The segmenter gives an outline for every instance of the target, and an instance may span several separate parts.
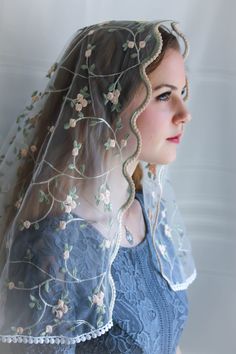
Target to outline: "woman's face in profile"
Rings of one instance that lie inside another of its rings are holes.
[[[152,85],[152,96],[150,102],[137,119],[137,126],[140,131],[142,139],[142,147],[139,159],[150,163],[167,164],[175,160],[178,143],[166,139],[183,133],[183,124],[190,120],[190,116],[185,104],[184,99],[186,87],[186,78],[184,64],[184,59],[179,51],[172,49],[168,49],[158,67],[148,75]]]

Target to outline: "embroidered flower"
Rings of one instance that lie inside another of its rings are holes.
[[[29,229],[31,225],[30,221],[26,220],[25,222],[24,220],[23,226],[27,229]]]
[[[54,311],[56,318],[61,319],[63,316],[63,311],[61,310],[55,310],[55,313]]]
[[[162,244],[159,244],[159,248],[161,253],[165,258],[166,255],[166,246]]]
[[[37,151],[37,149],[36,145],[31,145],[30,148],[31,152],[33,152],[33,153]]]
[[[73,128],[76,126],[76,120],[71,118],[69,121],[69,126]]]
[[[92,50],[91,49],[87,49],[85,52],[85,57],[88,58],[91,56],[92,52]]]
[[[81,102],[82,107],[86,107],[88,105],[88,101],[85,99],[84,98]]]
[[[72,156],[74,156],[74,157],[78,156],[79,150],[78,148],[73,148],[72,152]]]
[[[140,49],[145,47],[146,46],[146,42],[144,41],[140,41],[139,43],[139,47]]]
[[[66,250],[63,255],[63,257],[65,260],[69,259],[70,254],[69,250]]]
[[[46,77],[51,78],[52,74],[56,71],[58,64],[56,63],[54,63],[50,68],[47,73]]]
[[[32,94],[31,99],[32,99],[32,103],[34,103],[38,101],[39,99],[39,94],[38,96],[36,91],[35,93]]]
[[[118,103],[118,99],[120,95],[120,90],[116,89],[107,93],[106,98],[114,104],[117,104]]]
[[[27,157],[28,153],[28,148],[22,148],[21,150],[20,148],[20,153],[21,157]]]
[[[64,316],[63,315],[67,313],[69,309],[68,308],[68,307],[61,298],[60,300],[59,298],[57,305],[52,308],[52,313],[55,314],[56,318],[60,319]]]
[[[104,247],[105,245],[105,248],[109,249],[111,245],[111,241],[109,240],[105,240]]]
[[[166,217],[166,209],[162,210],[161,214],[163,219],[164,218]]]
[[[92,35],[95,31],[94,30],[90,30],[88,33],[88,35]]]
[[[48,126],[47,128],[50,133],[54,133],[53,132],[55,128],[55,126]]]
[[[23,334],[24,330],[22,327],[17,327],[16,329],[16,333],[19,334]]]
[[[77,205],[75,201],[73,199],[71,195],[67,195],[66,199],[63,203],[64,209],[65,207],[65,212],[68,213],[69,213],[73,210],[71,209],[75,209]]]
[[[154,164],[149,163],[149,164],[146,165],[146,166],[148,169],[148,176],[149,178],[153,177],[154,180],[156,177],[156,165]]]
[[[15,288],[15,286],[14,282],[9,282],[8,285],[8,289],[11,290]]]
[[[59,226],[60,229],[62,230],[66,229],[66,224],[68,224],[64,221],[60,221]]]
[[[108,190],[106,190],[105,193],[100,193],[100,200],[104,202],[105,204],[109,204],[110,202],[110,191]]]
[[[171,232],[171,228],[166,224],[165,223],[164,229],[165,235],[170,238],[172,238]]]
[[[75,107],[76,111],[80,112],[81,111],[83,107],[81,103],[76,103]]]
[[[102,306],[103,304],[104,297],[104,293],[101,291],[98,293],[93,295],[93,301],[92,299],[93,304],[97,304],[98,306]]]
[[[21,205],[22,201],[22,196],[20,199],[16,201],[15,206],[18,210],[19,209]]]
[[[113,139],[109,138],[105,144],[104,145],[107,151],[109,148],[114,148],[116,145],[116,141]]]
[[[121,144],[121,148],[123,148],[127,146],[127,140],[126,139],[122,139],[120,143]]]
[[[128,48],[134,48],[135,44],[135,42],[133,41],[127,41],[127,44]]]
[[[45,331],[46,333],[51,334],[53,331],[53,327],[51,325],[47,325]]]

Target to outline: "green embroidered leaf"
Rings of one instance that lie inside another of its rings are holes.
[[[49,281],[46,281],[45,286],[45,290],[48,294],[49,292]]]
[[[29,306],[32,310],[35,306],[35,303],[31,302],[30,301]]]
[[[137,53],[133,53],[129,56],[132,58],[135,58],[139,55]]]
[[[111,91],[115,90],[116,86],[116,83],[114,83],[112,84],[108,87],[109,92],[110,91]]]
[[[90,67],[90,71],[92,72],[95,68],[95,64],[92,64]]]
[[[70,170],[74,170],[75,168],[74,164],[69,164],[68,167]]]
[[[120,116],[116,122],[116,129],[118,130],[122,128],[122,122]]]
[[[31,96],[32,97],[36,96],[38,92],[37,90],[33,92]]]
[[[31,294],[30,293],[30,298],[33,302],[37,302],[38,300]]]
[[[85,165],[83,164],[79,167],[79,170],[83,175],[85,170]]]
[[[85,64],[81,66],[82,70],[87,70],[88,68],[89,67]]]
[[[37,230],[39,229],[39,223],[36,222],[34,225],[34,229]]]
[[[70,127],[69,123],[65,123],[64,125],[64,129],[69,129]]]

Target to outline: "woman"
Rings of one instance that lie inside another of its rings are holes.
[[[124,21],[111,21],[84,28],[76,32],[63,54],[48,72],[49,83],[43,92],[33,92],[31,103],[18,118],[14,133],[10,134],[9,147],[3,146],[1,156],[1,228],[2,232],[1,269],[1,295],[0,334],[3,348],[13,353],[147,353],[176,354],[180,336],[187,318],[188,308],[186,289],[197,275],[184,225],[178,210],[167,172],[167,165],[175,160],[177,144],[190,117],[184,102],[188,94],[184,63],[188,50],[187,41],[175,24],[168,21],[150,22]],[[178,37],[185,45],[183,55]]]

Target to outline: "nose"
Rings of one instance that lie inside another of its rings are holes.
[[[187,108],[186,105],[183,100],[180,100],[180,101],[177,108],[176,112],[173,118],[175,124],[183,123],[187,123],[191,121],[192,118],[190,113]]]

